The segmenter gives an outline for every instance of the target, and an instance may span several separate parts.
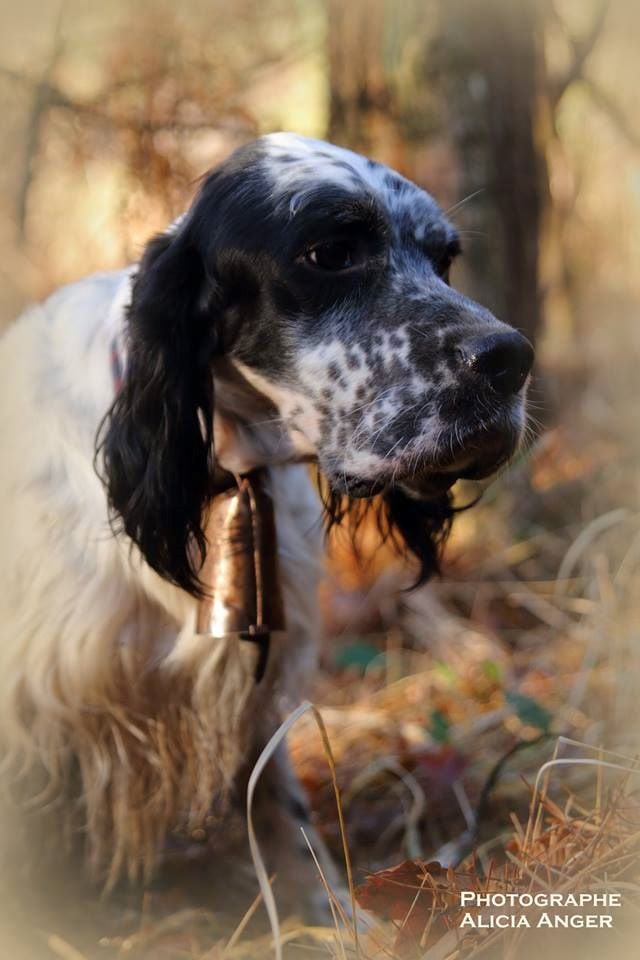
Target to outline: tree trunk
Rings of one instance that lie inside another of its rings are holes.
[[[327,0],[329,81],[329,117],[328,136],[331,141],[377,158],[397,167],[403,167],[402,142],[394,117],[392,89],[385,74],[384,49],[387,26],[385,16],[386,0],[353,0],[347,4],[342,0]]]
[[[461,225],[466,253],[463,282],[469,293],[535,341],[541,318],[539,243],[547,202],[547,175],[540,118],[540,99],[546,88],[542,29],[547,0],[405,0],[401,9],[381,0],[327,0],[330,112],[328,138],[365,153],[371,153],[431,189],[446,207],[456,187],[460,198],[480,191],[470,203],[452,214]]]
[[[472,218],[488,236],[468,242],[471,284],[476,295],[533,341],[541,323],[540,240],[548,197],[546,161],[540,133],[540,99],[547,87],[541,29],[546,5],[539,0],[456,0],[447,4],[445,46],[449,51],[449,122],[458,150],[462,171],[463,195],[483,191],[472,205],[477,214]]]

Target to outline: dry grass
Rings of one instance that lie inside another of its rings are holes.
[[[333,928],[309,928],[295,918],[271,921],[283,957],[442,960],[474,956],[516,958],[547,952],[559,941],[539,946],[537,930],[460,930],[460,889],[531,891],[618,890],[625,906],[615,920],[622,933],[640,907],[640,810],[635,757],[639,756],[637,602],[634,589],[640,563],[640,518],[628,496],[628,471],[616,471],[607,452],[612,437],[591,436],[588,458],[574,429],[553,430],[531,456],[499,482],[500,492],[463,517],[449,550],[444,580],[410,594],[397,593],[404,574],[388,557],[358,574],[344,545],[333,549],[334,579],[324,594],[325,612],[330,635],[313,693],[322,717],[321,729],[312,710],[300,711],[286,733],[294,762],[310,798],[316,824],[338,860],[344,862],[344,837],[351,857],[351,890],[370,911],[359,934],[335,902]],[[51,929],[47,955],[68,960],[245,960],[275,956],[274,933],[264,925],[263,891],[255,900],[247,894],[245,917],[229,927],[229,918],[183,899],[149,897],[129,922],[130,934],[114,937],[96,935],[93,947]],[[611,956],[619,934],[604,943]],[[573,954],[563,938],[564,958]]]

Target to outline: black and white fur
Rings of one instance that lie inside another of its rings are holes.
[[[316,460],[329,485],[326,510],[334,523],[364,502],[375,504],[383,532],[391,533],[417,557],[420,578],[431,574],[452,514],[448,490],[458,476],[485,476],[510,458],[522,432],[530,347],[513,330],[448,285],[448,269],[460,246],[455,230],[429,195],[387,167],[335,146],[290,134],[273,134],[246,145],[206,177],[189,211],[165,234],[150,241],[139,266],[79,281],[30,309],[11,327],[0,344],[3,456],[0,486],[1,548],[0,738],[8,781],[19,798],[60,797],[94,875],[112,884],[123,874],[151,876],[169,834],[224,820],[255,756],[285,714],[299,702],[313,670],[318,623],[315,596],[320,570],[320,506],[304,462]],[[206,548],[202,522],[222,468],[238,473],[266,465],[275,508],[288,641],[271,652],[267,675],[258,686],[236,646],[195,636],[197,602],[204,589],[198,574]],[[300,847],[297,791],[283,755],[273,764],[264,817],[274,856],[273,867]],[[114,339],[125,361],[124,383],[116,394],[109,359]],[[307,882],[289,866],[299,888]]]

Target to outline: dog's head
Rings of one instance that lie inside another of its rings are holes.
[[[514,454],[523,428],[525,391],[534,353],[527,339],[448,285],[449,267],[460,250],[457,232],[428,194],[385,166],[329,144],[289,134],[273,134],[241,148],[206,178],[190,210],[172,230],[150,243],[139,267],[129,313],[127,369],[124,384],[107,418],[103,446],[110,505],[152,566],[167,578],[195,594],[204,542],[200,518],[214,490],[215,454],[226,468],[240,472],[262,463],[316,458],[335,495],[359,498],[382,494],[388,517],[421,562],[424,577],[436,562],[437,542],[451,515],[448,491],[458,477],[479,478],[493,473]]]

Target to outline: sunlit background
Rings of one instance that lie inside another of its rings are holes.
[[[137,259],[147,239],[186,207],[204,173],[238,145],[264,132],[284,129],[329,139],[389,163],[431,191],[460,229],[465,254],[452,281],[537,342],[528,447],[474,509],[460,517],[445,557],[442,580],[412,594],[399,592],[411,575],[388,549],[374,553],[375,534],[367,529],[361,565],[345,539],[333,542],[322,599],[327,633],[313,699],[324,709],[336,757],[356,878],[411,857],[455,863],[474,846],[485,867],[493,856],[500,862],[515,821],[526,824],[531,785],[542,762],[551,756],[556,734],[633,758],[638,754],[640,568],[638,382],[640,375],[640,119],[638,113],[639,4],[582,0],[222,0],[96,4],[23,0],[0,8],[0,84],[3,155],[0,170],[0,322],[6,326],[27,302],[89,272],[115,268]],[[293,753],[322,831],[339,858],[341,846],[324,753],[310,721],[291,735]],[[569,793],[587,816],[602,802],[603,780],[568,767],[549,788],[562,808]],[[193,950],[161,956],[203,957],[214,934],[189,926]],[[156,957],[156,940],[130,946],[131,955]],[[100,957],[121,949],[127,932],[104,943]],[[567,882],[572,870],[560,856],[554,867]],[[461,503],[478,493],[470,486],[458,492]]]

